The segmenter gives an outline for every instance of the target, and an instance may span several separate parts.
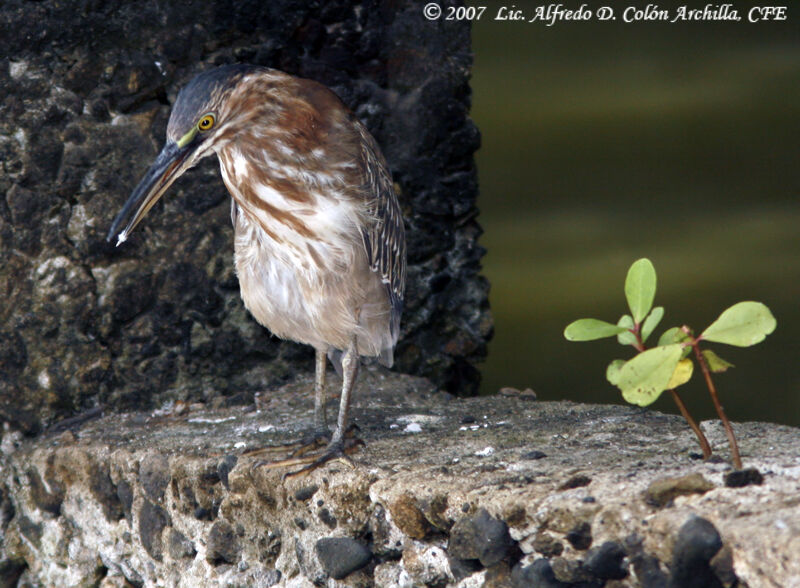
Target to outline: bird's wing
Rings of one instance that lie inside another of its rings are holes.
[[[370,219],[362,234],[371,269],[380,275],[388,291],[392,309],[392,333],[397,331],[404,297],[406,266],[406,252],[405,233],[402,215],[387,164],[374,138],[362,124],[356,121],[356,126],[361,137],[360,163],[363,171],[367,204]]]

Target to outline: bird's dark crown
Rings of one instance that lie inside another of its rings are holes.
[[[203,72],[195,77],[181,89],[171,112],[166,135],[172,140],[176,141],[185,135],[197,122],[200,117],[207,113],[216,111],[226,95],[235,86],[245,74],[262,69],[258,66],[243,64],[235,64],[222,66]]]

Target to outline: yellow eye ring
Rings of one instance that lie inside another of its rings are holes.
[[[202,132],[208,131],[214,127],[215,121],[215,116],[209,113],[205,115],[198,121],[197,126],[198,130]]]

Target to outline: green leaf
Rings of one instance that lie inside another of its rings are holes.
[[[626,329],[617,336],[618,342],[623,345],[634,345],[637,343],[635,335],[629,330],[634,328],[633,318],[629,315],[625,314],[618,321],[617,326]]]
[[[656,400],[663,391],[667,389],[673,374],[681,358],[682,349],[680,343],[661,347],[656,347],[641,353],[629,361],[619,370],[617,386],[621,389],[623,397],[627,402],[641,406],[647,406]]]
[[[776,320],[768,308],[763,303],[747,301],[735,304],[724,311],[699,337],[705,340],[742,347],[747,347],[759,343],[776,328]]]
[[[663,333],[658,340],[658,345],[661,346],[677,343],[683,343],[689,340],[689,336],[684,332],[682,328],[676,327],[672,327]]]
[[[579,319],[567,326],[564,332],[565,339],[572,341],[589,341],[614,336],[624,331],[624,329],[610,323],[596,319]]]
[[[728,362],[720,357],[714,352],[711,350],[702,350],[702,354],[710,370],[715,373],[721,373],[726,371],[730,368],[735,367],[732,363]]]
[[[658,341],[658,346],[663,346],[675,343],[679,343],[683,341],[686,336],[684,332],[678,327],[672,327],[663,333],[660,337]]]
[[[644,343],[660,322],[664,315],[664,308],[659,306],[654,308],[647,317],[644,322],[641,329],[641,338]]]
[[[606,377],[609,382],[613,385],[617,386],[619,379],[619,372],[621,368],[625,365],[626,361],[620,359],[616,359],[611,362],[607,368],[606,373]]]
[[[651,309],[656,290],[656,275],[655,270],[650,260],[646,258],[642,258],[633,263],[629,270],[626,278],[624,290],[632,316],[636,324],[639,324]]]
[[[693,371],[693,363],[691,359],[681,359],[678,363],[667,385],[667,389],[673,389],[688,382],[691,378]]]

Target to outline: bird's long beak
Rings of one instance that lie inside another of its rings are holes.
[[[173,141],[168,141],[114,220],[107,236],[109,243],[116,236],[118,246],[125,241],[130,233],[137,225],[177,178],[189,167],[190,157],[198,145],[192,142],[182,146]],[[120,229],[124,224],[124,230]]]

